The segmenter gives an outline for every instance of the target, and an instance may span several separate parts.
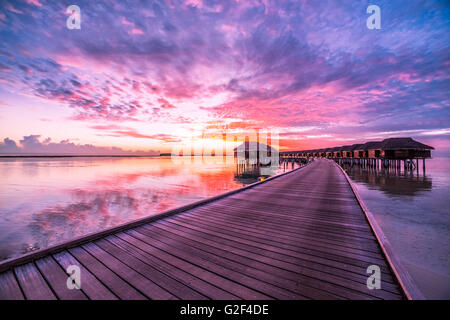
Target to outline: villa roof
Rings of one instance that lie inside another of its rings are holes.
[[[361,150],[358,148],[360,148],[364,145],[362,144],[353,144],[351,147],[350,151],[359,150]]]
[[[341,151],[352,151],[352,146],[350,145],[346,145],[341,147]]]
[[[305,153],[328,152],[353,151],[365,150],[363,151],[372,150],[387,150],[406,149],[429,150],[434,149],[433,147],[416,141],[408,137],[403,138],[389,138],[382,141],[373,141],[367,142],[363,144],[357,144],[342,146],[327,148],[307,150],[293,151],[289,151],[284,153]]]
[[[369,150],[382,149],[382,143],[379,141],[370,141],[372,142],[367,142],[357,149],[358,150]]]
[[[407,137],[405,138],[392,138],[386,139],[381,142],[382,144],[382,149],[386,150],[405,149],[415,149],[430,150],[435,148],[427,145],[414,140],[411,138]]]

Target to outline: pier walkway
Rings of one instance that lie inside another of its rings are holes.
[[[133,224],[37,252],[21,258],[0,263],[0,299],[405,299],[406,295],[392,269],[346,177],[333,161],[319,159],[305,167],[246,189],[189,209]],[[78,265],[81,271],[81,290],[68,290],[66,269],[70,265]],[[378,265],[381,271],[381,289],[368,289],[366,282],[369,275],[366,271],[369,265]]]

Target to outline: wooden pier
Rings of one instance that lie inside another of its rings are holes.
[[[416,171],[419,175],[420,160],[422,160],[422,173],[425,174],[426,169],[425,160],[431,157],[431,151],[433,147],[419,142],[408,137],[406,138],[389,138],[382,141],[373,141],[362,144],[347,145],[345,146],[321,149],[294,151],[286,151],[278,153],[283,161],[297,159],[295,160],[305,159],[324,158],[331,159],[341,165],[359,166],[363,168],[384,169],[400,172],[403,163],[404,172],[411,172]]]
[[[304,167],[283,175],[214,198],[82,238],[0,263],[0,299],[399,299],[414,298],[414,292],[404,274],[393,265],[394,257],[385,256],[391,254],[361,205],[343,171],[333,161],[319,159]],[[78,265],[81,271],[81,289],[68,290],[66,269],[70,265]],[[367,268],[371,265],[379,266],[381,273],[381,289],[367,288]]]

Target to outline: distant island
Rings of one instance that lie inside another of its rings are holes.
[[[98,157],[125,157],[123,158],[133,157],[137,158],[138,157],[159,157],[159,155],[75,155],[71,154],[63,155],[53,155],[31,154],[21,154],[17,155],[11,154],[0,154],[0,158],[58,158],[79,157],[89,157],[93,158]]]

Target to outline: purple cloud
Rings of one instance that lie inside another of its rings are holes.
[[[73,111],[72,119],[88,122],[156,121],[187,124],[185,115],[195,110],[200,112],[189,118],[191,124],[207,125],[209,121],[251,121],[265,127],[274,127],[287,132],[313,126],[316,135],[327,134],[333,139],[353,138],[355,133],[363,139],[378,132],[393,132],[406,128],[423,131],[449,128],[450,114],[450,59],[446,37],[450,28],[450,8],[447,1],[407,2],[378,0],[382,16],[382,30],[367,30],[366,25],[368,1],[296,1],[292,0],[238,1],[140,1],[138,11],[134,1],[104,2],[78,1],[83,15],[81,30],[65,29],[65,3],[44,0],[24,2],[6,0],[1,3],[0,34],[4,40],[0,45],[0,88],[5,92],[17,92],[54,102]]]

